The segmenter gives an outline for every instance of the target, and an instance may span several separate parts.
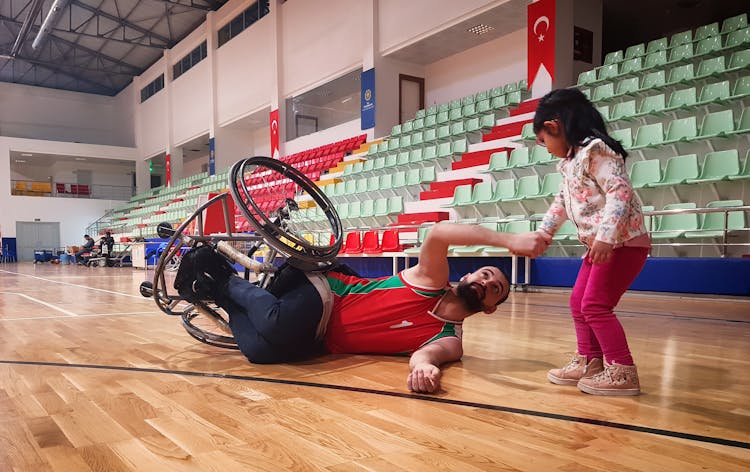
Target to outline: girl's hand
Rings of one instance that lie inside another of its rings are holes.
[[[588,256],[592,264],[600,264],[608,262],[611,258],[613,253],[613,245],[599,240],[595,240],[592,246],[588,252]]]

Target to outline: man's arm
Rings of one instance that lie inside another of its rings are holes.
[[[545,251],[548,244],[542,236],[534,233],[516,234],[493,231],[477,225],[471,225],[448,223],[438,223],[431,228],[421,248],[418,264],[406,270],[411,282],[424,287],[438,288],[443,286],[448,282],[449,274],[449,269],[447,257],[449,245],[485,245],[506,248],[519,255],[535,257]]]
[[[459,338],[451,336],[442,338],[424,346],[413,353],[410,359],[410,367],[411,371],[407,379],[407,386],[411,391],[418,392],[432,393],[440,389],[440,384],[441,374],[440,366],[446,363],[460,360],[463,353],[462,344]]]

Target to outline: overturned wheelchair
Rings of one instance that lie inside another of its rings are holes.
[[[186,331],[197,340],[213,346],[238,349],[229,327],[228,315],[211,300],[188,301],[168,286],[166,272],[171,263],[189,248],[209,246],[233,262],[244,267],[247,280],[255,273],[257,285],[265,288],[270,284],[280,261],[285,259],[288,264],[305,271],[324,271],[331,267],[342,244],[342,229],[340,220],[331,202],[318,186],[305,175],[287,163],[266,157],[252,157],[237,162],[230,168],[228,185],[230,192],[217,195],[198,207],[194,213],[175,229],[168,223],[158,224],[157,232],[161,238],[169,239],[157,263],[152,281],[144,281],[139,290],[144,297],[153,297],[158,307],[168,315],[179,316]],[[204,234],[204,214],[211,207],[214,211],[219,206],[224,219],[225,234]],[[236,206],[254,229],[254,234],[236,234],[230,219],[230,196]],[[299,202],[314,202],[318,211],[300,210]],[[253,257],[263,253],[263,263]],[[277,195],[276,200],[268,200],[268,194]]]

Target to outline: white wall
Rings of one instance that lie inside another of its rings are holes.
[[[307,0],[303,1],[288,1],[281,6],[282,38],[281,50],[283,59],[281,93],[284,97],[302,92],[335,78],[361,64],[363,57],[363,37],[360,22],[363,11],[362,0]]]
[[[15,221],[33,221],[35,217],[45,221],[61,221],[61,244],[74,244],[80,239],[87,225],[103,216],[106,210],[122,204],[118,201],[86,199],[39,197],[11,196],[10,185],[11,178],[10,165],[10,151],[44,154],[57,154],[93,158],[127,160],[136,161],[139,152],[134,148],[26,139],[18,138],[0,137],[0,209],[0,227],[3,237],[15,237]]]
[[[137,111],[140,115],[139,130],[139,150],[142,156],[151,156],[165,150],[167,138],[167,125],[166,114],[167,100],[165,88],[163,89],[139,105]],[[140,89],[137,92],[140,98]]]
[[[253,110],[270,105],[272,85],[272,56],[271,45],[272,24],[270,17],[266,16],[216,50],[217,71],[216,75],[218,124],[229,122]]]
[[[433,63],[426,66],[426,81],[425,106],[443,103],[469,94],[499,86],[514,81],[518,81],[526,77],[527,69],[527,30],[524,28],[517,31]]]
[[[508,0],[469,0],[453,1],[417,0],[378,0],[379,28],[379,50],[385,53],[398,49],[446,27],[459,22],[466,18],[474,15],[477,11],[501,4]]]
[[[173,95],[177,98],[172,100],[172,125],[173,139],[175,143],[183,142],[199,135],[208,133],[209,116],[211,112],[210,105],[209,75],[210,71],[209,61],[203,60],[183,74],[171,84]]]
[[[133,121],[124,119],[130,112],[118,98],[9,83],[0,83],[0,135],[4,136],[99,144],[133,145]]]

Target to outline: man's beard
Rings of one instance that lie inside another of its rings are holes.
[[[460,281],[457,287],[457,295],[463,302],[468,310],[469,310],[473,313],[483,311],[484,308],[482,300],[484,293],[482,286],[475,282],[471,283]],[[474,287],[478,288],[479,292],[475,291]],[[480,299],[479,293],[482,294]]]

